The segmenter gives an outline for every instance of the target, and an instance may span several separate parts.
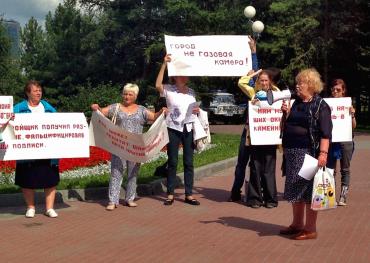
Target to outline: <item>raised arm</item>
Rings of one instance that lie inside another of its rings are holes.
[[[160,111],[156,112],[154,112],[147,110],[147,117],[148,121],[155,121],[162,113],[167,111],[167,108],[165,107],[163,107]]]
[[[239,79],[238,84],[239,87],[242,91],[244,93],[251,99],[253,98],[255,94],[255,90],[254,87],[250,86],[250,84],[249,83],[251,78],[258,74],[263,70],[261,69],[255,72],[253,70],[249,71],[247,75],[245,76],[243,76]]]
[[[97,104],[92,104],[91,107],[92,110],[95,111],[99,110],[99,111],[103,113],[104,116],[108,117],[109,107],[110,106],[107,106],[103,108],[102,108]]]
[[[252,68],[255,72],[256,71],[259,69],[258,57],[257,56],[256,43],[255,39],[254,39],[250,36],[248,36],[249,40],[248,44],[249,44],[251,52],[252,58]]]
[[[159,93],[163,93],[163,83],[164,73],[168,62],[172,61],[171,60],[170,54],[166,54],[166,57],[165,55],[164,60],[157,77],[156,82],[156,88]]]

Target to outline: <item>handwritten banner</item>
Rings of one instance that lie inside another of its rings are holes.
[[[84,113],[33,113],[31,114],[15,114],[15,119],[8,124],[7,129],[11,129],[14,134],[15,139],[6,139],[4,136],[4,140],[0,145],[0,160],[15,160],[38,159],[86,157],[89,157],[89,150],[88,127]]]
[[[172,61],[168,65],[168,76],[242,76],[252,69],[251,51],[248,43],[249,41],[248,36],[234,35],[220,35],[198,36],[171,36],[165,35],[165,43],[167,54],[171,54]]]
[[[343,98],[329,98],[323,99],[327,102],[331,109],[333,127],[332,134],[332,142],[339,142],[352,141],[352,118],[350,114],[350,109],[352,105],[351,97],[345,97]]]
[[[147,161],[157,155],[160,151],[168,142],[168,135],[166,122],[163,114],[157,118],[157,119],[146,133],[141,134],[131,133],[115,125],[107,118],[99,112],[93,112],[92,118],[90,124],[89,130],[90,134],[90,145],[100,147],[125,160],[142,163]]]
[[[13,114],[13,97],[11,96],[0,96],[0,125],[5,124],[10,119]]]
[[[283,101],[278,101],[271,105],[270,105],[265,101],[260,101],[258,105],[253,105],[249,101],[249,123],[251,142],[252,145],[270,145],[281,144],[280,131],[280,123],[282,115],[281,106]]]
[[[249,101],[249,122],[251,141],[251,145],[270,145],[281,144],[280,131],[280,123],[282,115],[281,106],[283,101],[278,101],[271,105],[264,101],[260,101],[258,105],[253,105]],[[332,115],[331,116],[333,124],[332,137],[332,142],[339,142],[352,141],[352,121],[349,109],[352,104],[350,96],[345,98],[326,98],[324,99],[330,107],[332,111]],[[294,100],[290,102],[293,104]]]

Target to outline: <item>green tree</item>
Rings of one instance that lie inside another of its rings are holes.
[[[2,94],[6,91],[4,89],[5,85],[4,80],[5,76],[7,76],[9,69],[10,53],[11,43],[10,45],[10,40],[6,33],[4,26],[3,27],[2,22],[0,19],[0,70],[1,82],[0,90]]]
[[[278,0],[271,3],[268,11],[269,15],[265,21],[266,27],[263,38],[264,40],[260,45],[262,53],[262,58],[265,65],[267,60],[271,65],[282,69],[282,76],[292,84],[294,81],[294,77],[298,70],[308,67],[319,67],[321,51],[325,46],[320,29],[320,17],[322,6],[320,0],[304,0],[300,1],[288,0]]]
[[[15,101],[19,99],[22,95],[22,87],[24,80],[21,74],[21,70],[19,62],[17,59],[12,59],[10,51],[11,47],[11,43],[6,31],[0,19],[0,95],[10,95],[14,97]]]
[[[329,44],[327,49],[328,59],[327,71],[330,79],[337,78],[342,78],[347,82],[349,93],[356,98],[356,105],[358,114],[361,122],[370,122],[369,110],[370,98],[370,93],[367,87],[369,80],[370,66],[369,27],[369,21],[368,16],[370,7],[368,1],[362,0],[353,1],[345,0],[335,3],[326,0],[327,4],[326,21],[328,29],[326,38]],[[364,112],[361,114],[361,109]]]
[[[39,79],[43,76],[43,72],[46,68],[47,64],[45,60],[45,54],[46,56],[45,47],[45,35],[41,27],[35,18],[31,17],[30,19],[23,29],[21,34],[22,48],[21,64],[28,78],[33,79]]]

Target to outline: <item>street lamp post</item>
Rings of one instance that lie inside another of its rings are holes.
[[[256,9],[252,6],[247,6],[244,10],[244,15],[248,18],[248,22],[252,25],[251,26],[253,33],[254,38],[257,39],[259,38],[261,33],[264,29],[264,24],[260,21],[254,21],[251,19],[255,16],[256,12]]]

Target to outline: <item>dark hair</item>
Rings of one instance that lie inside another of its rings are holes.
[[[267,71],[269,75],[271,79],[271,81],[275,84],[276,84],[280,81],[281,77],[281,70],[277,68],[273,67],[272,67],[265,69],[266,73]]]
[[[345,96],[347,96],[347,89],[346,84],[343,79],[334,79],[331,84],[331,88],[332,88],[337,85],[341,85],[343,89],[344,95]]]
[[[33,86],[34,86],[38,87],[42,89],[42,93],[44,93],[44,89],[43,88],[39,82],[35,80],[29,80],[26,84],[24,88],[24,94],[25,98],[28,98],[28,95],[26,94],[30,93],[32,85]]]

